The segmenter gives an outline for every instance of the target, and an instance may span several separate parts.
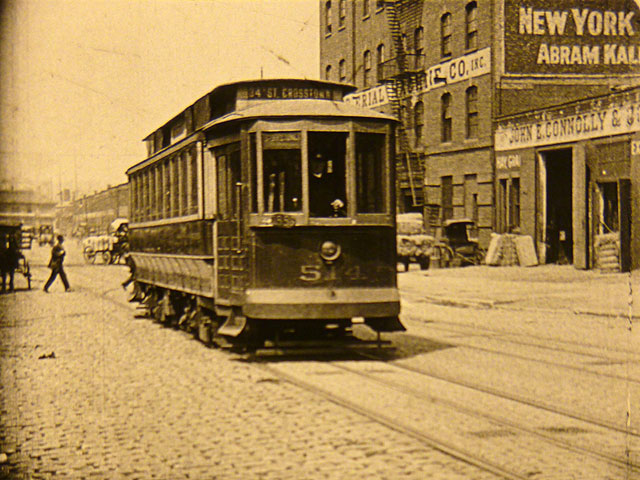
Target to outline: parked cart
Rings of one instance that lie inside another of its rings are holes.
[[[478,245],[478,240],[471,235],[475,225],[473,221],[469,219],[463,218],[447,220],[444,225],[441,237],[434,247],[435,256],[439,259],[440,266],[446,267],[450,266],[481,265],[485,255],[485,251]]]
[[[128,219],[118,218],[109,226],[109,233],[106,235],[93,235],[85,238],[82,243],[83,254],[84,258],[87,263],[95,263],[96,259],[100,258],[104,264],[111,264],[118,263],[129,250],[128,235]]]
[[[22,274],[26,279],[28,289],[31,289],[31,276],[30,267],[28,262],[22,253],[23,247],[22,231],[21,224],[17,223],[0,223],[0,264],[2,264],[2,269],[14,268],[15,256],[18,255],[17,264],[14,273]]]

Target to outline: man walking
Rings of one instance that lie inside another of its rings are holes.
[[[63,235],[57,235],[56,242],[52,248],[50,260],[48,266],[51,270],[51,274],[44,287],[43,290],[48,293],[48,289],[59,274],[66,291],[71,290],[65,273],[63,268],[63,264],[65,253],[66,253],[62,245],[64,240]]]

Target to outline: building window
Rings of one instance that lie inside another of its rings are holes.
[[[332,8],[331,4],[331,0],[328,0],[325,4],[324,12],[325,14],[325,34],[329,36],[332,32],[332,28],[331,19],[332,15],[331,12]]]
[[[520,227],[520,178],[516,177],[511,180],[510,196],[509,205],[509,230],[512,231]]]
[[[363,17],[368,17],[370,14],[370,0],[364,0],[363,3]]]
[[[346,0],[339,0],[339,28],[341,28],[345,27],[346,17]]]
[[[385,61],[385,48],[384,44],[380,44],[377,48],[377,79],[380,83],[384,78],[384,67],[383,65]]]
[[[441,57],[448,57],[452,55],[451,47],[452,29],[452,21],[450,13],[445,13],[441,18]]]
[[[414,131],[415,145],[417,146],[421,144],[423,138],[424,124],[424,107],[423,102],[420,101],[415,104],[414,110]]]
[[[449,219],[453,219],[453,187],[452,176],[442,176],[441,179],[441,197],[442,219],[443,222]]]
[[[465,47],[468,50],[473,50],[477,49],[477,3],[474,1],[469,3],[466,7],[466,24]]]
[[[327,65],[325,69],[325,79],[327,80],[331,80],[331,72],[332,68],[331,65]]]
[[[441,142],[450,142],[452,139],[452,127],[451,104],[451,94],[446,93],[441,96]]]
[[[478,95],[476,86],[471,86],[466,91],[466,138],[476,138],[478,135],[478,108],[477,103]]]
[[[372,67],[371,52],[368,50],[364,52],[363,60],[364,68],[363,83],[365,88],[371,86],[371,69]]]
[[[415,53],[414,66],[417,71],[422,68],[424,63],[423,59],[424,55],[424,31],[423,27],[418,27],[414,32],[414,49]]]
[[[339,81],[341,82],[345,82],[346,80],[346,62],[343,58],[339,63]]]

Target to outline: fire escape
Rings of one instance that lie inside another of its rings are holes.
[[[381,64],[378,73],[378,82],[387,84],[389,99],[395,115],[401,122],[397,129],[397,156],[396,160],[397,174],[397,185],[401,191],[410,190],[413,207],[422,207],[424,203],[423,187],[425,166],[420,155],[412,148],[409,136],[407,131],[411,122],[408,108],[403,108],[403,102],[407,101],[408,93],[415,89],[424,75],[424,55],[408,52],[404,41],[397,7],[417,8],[422,9],[422,1],[408,0],[386,0],[385,5],[387,20],[393,43],[393,57]]]

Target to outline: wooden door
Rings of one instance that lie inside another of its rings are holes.
[[[242,199],[242,174],[240,148],[239,144],[234,144],[216,149],[215,153],[217,173],[218,213],[215,225],[217,266],[217,283],[216,302],[220,304],[232,305],[237,303],[244,290],[246,279],[247,254],[243,238]]]

